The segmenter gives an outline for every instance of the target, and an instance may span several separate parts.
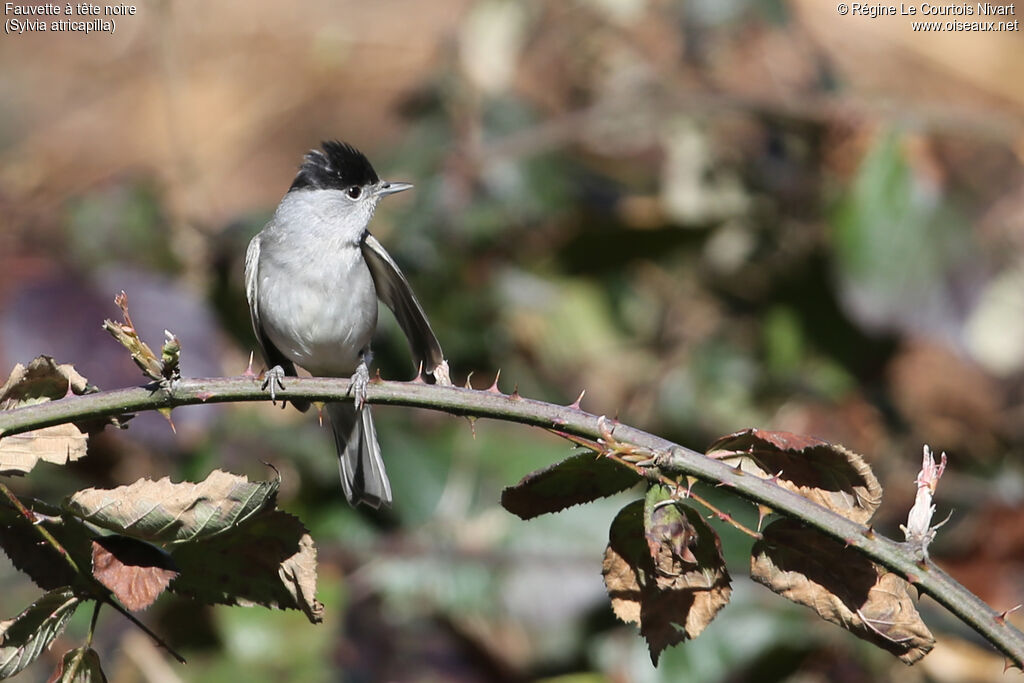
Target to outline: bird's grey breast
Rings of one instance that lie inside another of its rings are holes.
[[[361,352],[369,346],[377,321],[376,291],[359,245],[367,224],[363,217],[348,210],[342,198],[323,197],[323,191],[299,191],[288,194],[260,236],[257,288],[260,324],[272,342],[286,357],[315,375],[348,376],[358,364]]]

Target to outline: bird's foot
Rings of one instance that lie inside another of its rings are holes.
[[[351,384],[350,391],[352,392],[356,410],[360,410],[366,401],[367,387],[369,383],[369,372],[367,364],[364,359],[359,365],[351,378]]]
[[[269,390],[272,404],[276,405],[276,389],[284,390],[283,378],[286,373],[280,365],[276,365],[267,370],[264,375],[264,380],[261,386],[261,390]]]

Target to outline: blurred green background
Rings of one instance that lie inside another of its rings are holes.
[[[1020,32],[921,34],[903,17],[840,17],[831,3],[671,0],[387,0],[375,3],[153,0],[107,33],[0,35],[0,371],[45,352],[76,367],[102,389],[142,382],[128,356],[99,327],[123,288],[143,338],[156,343],[167,327],[181,338],[186,376],[238,375],[254,347],[242,288],[244,250],[288,187],[303,153],[328,137],[347,140],[365,151],[383,177],[416,183],[415,191],[383,203],[371,227],[411,279],[445,349],[457,382],[486,388],[500,367],[502,390],[569,404],[585,388],[584,406],[701,450],[719,435],[752,426],[814,434],[864,453],[887,489],[875,527],[895,537],[912,502],[923,443],[951,457],[937,497],[939,519],[956,510],[933,547],[933,557],[999,610],[1024,602],[1024,46]],[[27,495],[54,500],[84,485],[117,486],[145,476],[200,479],[217,467],[263,479],[282,472],[281,506],[305,520],[319,547],[325,624],[313,628],[300,614],[197,606],[166,596],[142,616],[191,660],[179,667],[118,616],[105,612],[96,643],[110,681],[963,681],[1002,680],[1002,660],[925,599],[921,607],[940,644],[913,670],[745,579],[750,540],[719,526],[734,582],[733,601],[700,638],[667,651],[655,670],[635,629],[615,621],[603,593],[600,564],[611,518],[636,492],[525,523],[499,508],[500,488],[571,453],[568,444],[537,430],[462,419],[409,409],[377,408],[378,430],[396,495],[393,510],[353,511],[343,502],[329,434],[309,415],[249,404],[177,410],[175,436],[159,415],[139,416],[128,431],[94,438],[90,456],[71,468],[40,467],[16,486]],[[404,340],[387,312],[374,349],[383,377],[402,380],[413,374]],[[0,619],[16,615],[39,592],[4,559],[0,564]],[[20,680],[46,680],[60,651],[77,645],[89,626],[85,610],[59,644]],[[753,509],[705,491],[737,516],[755,519]]]

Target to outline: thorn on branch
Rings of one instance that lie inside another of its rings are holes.
[[[490,387],[486,391],[493,394],[502,395],[498,387],[498,383],[500,376],[501,372],[500,367],[496,373],[495,379]]]
[[[995,618],[997,622],[1001,624],[1005,624],[1006,619],[1009,615],[1018,610],[1022,608],[1023,604],[1019,604],[1011,608],[1002,612]]]
[[[250,352],[247,366],[245,370],[242,374],[243,377],[252,378],[256,378],[256,374],[253,369],[254,352],[251,349]]]
[[[415,377],[411,381],[411,383],[416,384],[424,384],[426,383],[423,377],[423,362],[420,360]],[[379,368],[378,371],[379,374]]]
[[[567,408],[578,410],[581,410],[581,402],[587,390],[583,388],[573,403],[566,405]]]

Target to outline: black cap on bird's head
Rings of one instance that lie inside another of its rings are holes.
[[[349,144],[335,140],[322,142],[322,150],[312,150],[306,154],[302,165],[289,190],[342,190],[355,186],[364,186],[379,183],[379,177],[366,157],[360,152]]]

